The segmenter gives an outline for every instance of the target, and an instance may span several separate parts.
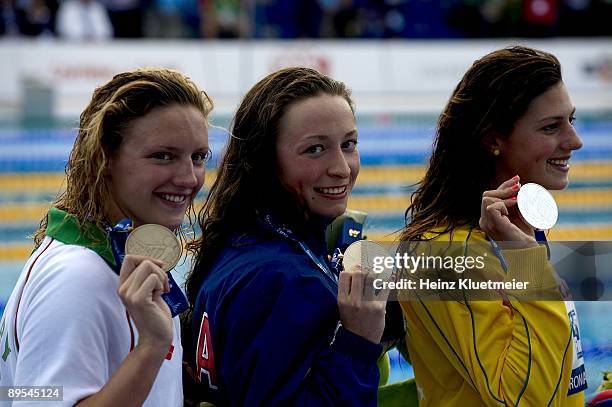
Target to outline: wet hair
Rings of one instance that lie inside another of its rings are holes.
[[[110,194],[108,167],[109,158],[119,150],[127,130],[134,120],[144,116],[156,108],[174,105],[192,106],[199,110],[206,121],[213,107],[213,103],[206,93],[199,89],[193,81],[179,72],[167,69],[147,68],[117,74],[107,83],[94,91],[91,101],[81,114],[78,133],[66,167],[66,190],[59,195],[52,206],[65,211],[75,218],[78,223],[90,222],[102,229],[109,220],[105,217]],[[34,242],[38,247],[44,237],[48,221],[48,212],[41,221],[38,229],[34,235]],[[192,215],[196,213],[191,204],[188,209],[189,217],[189,229],[193,227]]]
[[[482,193],[493,187],[496,158],[486,145],[485,138],[494,134],[507,138],[512,132],[516,122],[527,110],[531,102],[537,97],[562,81],[560,62],[553,54],[523,46],[513,46],[494,51],[475,61],[457,85],[438,120],[436,136],[426,175],[412,195],[412,201],[405,214],[406,225],[401,234],[402,241],[421,240],[424,234],[437,228],[437,234],[448,233],[461,226],[478,226]]]
[[[194,257],[194,267],[186,279],[186,291],[190,303],[194,304],[202,282],[230,235],[244,231],[253,226],[262,211],[273,213],[278,219],[296,229],[304,222],[304,210],[299,202],[282,186],[277,172],[276,143],[282,118],[291,105],[309,98],[322,95],[339,96],[345,99],[353,112],[353,103],[348,89],[345,84],[309,68],[294,67],[280,70],[267,76],[252,87],[244,97],[236,112],[231,128],[231,136],[224,156],[218,169],[216,180],[210,190],[206,201],[198,216],[203,236],[189,245]]]

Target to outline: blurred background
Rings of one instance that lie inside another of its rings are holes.
[[[2,0],[2,15],[0,34],[11,37],[37,37],[44,36],[74,39],[146,38],[267,39],[328,38],[384,39],[393,38],[472,38],[511,37],[578,37],[611,35],[612,2],[608,0],[446,0],[438,1],[416,0]]]
[[[0,313],[33,246],[28,236],[33,233],[42,215],[62,187],[64,167],[78,127],[78,114],[87,104],[95,87],[109,80],[116,72],[146,66],[163,66],[180,70],[194,79],[216,101],[211,123],[227,128],[241,95],[265,74],[285,66],[310,66],[345,82],[352,88],[357,110],[362,168],[349,208],[369,213],[366,231],[370,239],[391,239],[404,223],[403,215],[411,194],[423,174],[431,148],[437,116],[463,73],[475,59],[494,49],[519,42],[555,53],[563,65],[564,79],[577,109],[576,127],[585,145],[573,155],[570,188],[554,194],[560,207],[559,224],[549,233],[550,240],[612,240],[612,0],[117,0],[0,0]],[[588,397],[594,396],[604,370],[612,370],[612,308],[608,302],[579,302],[578,306],[589,381]],[[214,180],[215,168],[227,137],[224,131],[212,128],[210,137],[214,155],[208,169],[206,186]],[[412,376],[412,369],[396,354],[392,354],[392,381]],[[174,271],[179,280],[189,266],[187,262]]]

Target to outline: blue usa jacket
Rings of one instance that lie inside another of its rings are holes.
[[[323,273],[306,253],[293,242],[262,228],[246,235],[235,236],[221,253],[202,285],[194,309],[193,319],[194,355],[202,392],[208,400],[218,405],[241,406],[280,405],[303,406],[376,406],[379,373],[376,362],[383,348],[338,326],[337,283]],[[319,236],[308,236],[304,241],[322,262],[328,263],[323,230]]]

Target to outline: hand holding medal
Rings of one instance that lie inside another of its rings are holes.
[[[380,244],[369,240],[361,240],[355,242],[348,246],[343,255],[343,265],[345,270],[352,270],[356,268],[363,268],[368,271],[364,296],[368,300],[387,301],[385,307],[385,324],[381,342],[385,349],[390,349],[405,337],[406,330],[401,310],[393,294],[393,299],[389,301],[390,291],[388,283],[395,281],[396,275],[395,265],[390,267],[384,260],[391,256],[388,250]],[[376,289],[382,285],[383,289]]]
[[[181,256],[182,251],[180,241],[171,230],[161,225],[155,224],[144,224],[131,231],[125,243],[125,250],[126,254],[131,255],[143,256],[158,260],[161,264],[161,268],[167,274],[168,284],[168,290],[162,296],[164,300],[170,308],[173,317],[185,311],[188,307],[188,302],[185,296],[174,280],[170,272],[176,265]]]
[[[519,177],[515,176],[501,184],[496,190],[485,191],[482,198],[481,215],[479,226],[490,238],[498,242],[514,242],[512,246],[526,247],[538,245],[533,235],[533,229],[542,230],[549,229],[555,224],[558,217],[558,209],[553,197],[546,189],[537,184],[529,183],[521,186]]]
[[[386,302],[389,295],[389,289],[375,290],[373,284],[373,278],[385,278],[377,273],[373,273],[374,258],[379,256],[387,257],[388,253],[382,246],[372,241],[362,240],[352,243],[346,250],[343,257],[344,271],[339,274],[338,301],[340,317],[343,326],[352,332],[375,343],[380,343],[384,331]]]
[[[162,298],[162,293],[168,292],[169,284],[167,274],[161,268],[163,262],[145,257],[127,254],[121,267],[118,293],[127,310],[128,314],[133,320],[138,330],[139,342],[143,341],[153,346],[154,349],[159,349],[160,353],[166,352],[173,340],[173,324],[170,310]]]
[[[119,293],[142,336],[156,340],[172,340],[172,318],[186,309],[187,301],[183,293],[178,287],[169,271],[175,267],[181,255],[181,246],[180,242],[173,232],[164,226],[153,224],[145,224],[131,230],[125,242],[125,257],[121,268]]]

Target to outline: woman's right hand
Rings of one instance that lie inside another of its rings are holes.
[[[131,255],[126,255],[121,268],[118,293],[128,312],[137,327],[139,336],[139,344],[151,345],[153,349],[159,349],[160,354],[166,355],[173,338],[173,324],[170,309],[161,296],[164,293],[169,291],[168,277],[161,267],[163,262],[147,257]]]
[[[501,184],[496,190],[484,191],[481,206],[481,216],[479,222],[480,229],[496,242],[513,242],[513,248],[523,248],[537,246],[537,242],[534,236],[533,230],[522,218],[518,212],[517,203],[517,195],[521,185],[519,176],[517,175]]]
[[[372,274],[363,269],[359,265],[349,270],[342,271],[339,276],[338,299],[339,312],[341,322],[344,328],[376,344],[380,343],[383,333],[385,325],[385,312],[387,299],[389,295],[389,289],[384,289],[379,291],[374,289],[372,281]]]

